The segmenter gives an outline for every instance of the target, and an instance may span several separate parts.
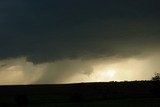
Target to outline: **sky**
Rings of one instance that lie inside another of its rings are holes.
[[[17,84],[53,84],[66,83],[89,82],[127,81],[140,80],[150,80],[155,72],[160,72],[159,68],[160,60],[160,13],[159,0],[133,0],[135,1],[127,0],[13,0],[0,0],[0,85]]]

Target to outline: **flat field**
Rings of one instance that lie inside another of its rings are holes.
[[[160,107],[160,82],[158,81],[135,81],[131,82],[118,82],[96,83],[90,83],[68,84],[62,84],[30,85],[24,85],[4,86],[0,86],[0,107]]]

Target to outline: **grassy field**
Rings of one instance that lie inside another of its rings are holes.
[[[72,84],[46,85],[27,85],[7,86],[0,86],[0,107],[160,107],[160,82],[146,81],[136,81],[134,82],[120,82],[98,83],[90,83]]]
[[[90,102],[86,102],[70,103],[51,103],[53,102],[48,103],[34,104],[26,106],[23,107],[160,107],[160,99],[158,98],[153,98],[151,99],[131,99],[115,100],[99,101]]]

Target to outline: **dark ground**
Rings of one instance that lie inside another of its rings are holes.
[[[71,84],[43,85],[26,85],[0,86],[0,107],[54,107],[91,107],[104,107],[108,106],[109,107],[160,107],[160,82],[158,81],[134,81],[132,82],[118,82],[96,83],[89,83]]]

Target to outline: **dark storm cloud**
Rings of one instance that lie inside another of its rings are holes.
[[[149,50],[160,46],[159,42],[160,36],[160,10],[159,6],[160,2],[159,0],[133,0],[135,1],[127,0],[66,0],[14,0],[14,2],[11,0],[1,0],[0,4],[0,58],[2,59],[25,56],[29,60],[36,63],[51,61],[67,58],[82,58],[109,57],[109,56],[126,57],[132,56],[143,53],[143,51],[152,51]]]

